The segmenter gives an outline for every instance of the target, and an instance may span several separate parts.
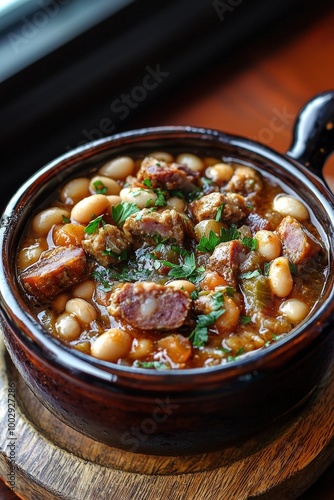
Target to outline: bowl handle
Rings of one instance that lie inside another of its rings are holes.
[[[316,96],[303,107],[299,114],[295,123],[292,143],[286,154],[306,166],[309,170],[317,175],[324,181],[322,170],[327,158],[334,150],[334,91],[327,91]]]

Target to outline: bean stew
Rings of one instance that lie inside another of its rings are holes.
[[[309,209],[298,196],[284,191],[279,183],[264,175],[254,166],[225,161],[217,157],[202,157],[186,152],[176,155],[164,152],[149,152],[145,158],[121,156],[97,167],[93,175],[74,178],[61,187],[55,198],[33,216],[22,239],[18,254],[18,274],[24,296],[36,318],[50,334],[70,347],[105,361],[136,367],[163,370],[216,366],[242,359],[286,336],[308,316],[321,295],[326,280],[327,253]]]

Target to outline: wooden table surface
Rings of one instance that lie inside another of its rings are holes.
[[[311,97],[320,92],[334,88],[334,8],[321,17],[317,17],[296,30],[293,34],[283,32],[279,43],[274,40],[263,47],[257,41],[255,47],[251,44],[245,54],[233,54],[208,72],[205,67],[200,76],[180,88],[167,99],[138,120],[135,126],[174,125],[188,125],[215,128],[256,140],[284,153],[290,144],[293,122],[299,110]],[[310,489],[300,498],[328,500],[334,497],[332,478],[334,473],[334,463]],[[334,188],[334,157],[331,157],[325,169],[325,174],[332,188]],[[16,500],[16,496],[0,481],[0,500]],[[279,123],[274,117],[280,117]]]

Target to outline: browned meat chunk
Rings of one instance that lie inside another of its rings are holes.
[[[108,309],[110,314],[125,321],[135,328],[146,330],[173,330],[182,326],[186,319],[190,307],[191,301],[185,292],[151,282],[132,283],[134,284],[126,283],[111,296],[110,305]]]
[[[199,174],[191,170],[185,165],[174,163],[168,164],[151,157],[147,157],[141,162],[141,167],[137,173],[137,177],[140,182],[146,179],[150,179],[153,188],[158,188],[156,187],[164,188],[168,190],[179,189],[187,192],[192,191],[196,188],[193,183]]]
[[[259,193],[263,187],[263,182],[260,176],[255,169],[245,166],[237,167],[232,177],[223,190],[238,193],[246,197]]]
[[[247,218],[245,222],[251,229],[252,233],[255,233],[260,230],[273,230],[273,227],[270,221],[260,216],[259,214],[255,213],[250,213]]]
[[[209,260],[209,267],[216,272],[225,279],[228,285],[236,289],[237,287],[237,275],[239,270],[240,258],[243,254],[244,248],[239,240],[232,240],[234,241],[225,242],[218,245],[215,249],[212,255]]]
[[[214,192],[194,201],[189,204],[190,213],[196,222],[208,219],[216,219],[219,207],[222,207],[220,220],[232,223],[238,222],[246,217],[249,211],[249,210],[245,203],[245,199],[240,195],[232,193],[222,194],[223,193]]]
[[[287,256],[292,263],[299,264],[303,261],[321,250],[321,247],[318,241],[308,232],[306,228],[299,223],[296,219],[291,216],[286,216],[275,230],[282,243],[283,254]]]
[[[74,247],[59,247],[43,252],[39,261],[28,268],[21,274],[21,282],[28,293],[41,302],[52,300],[56,296],[76,283],[84,279],[87,273],[87,261],[83,248]]]
[[[115,226],[106,223],[104,226],[99,228],[96,232],[85,236],[85,238],[82,242],[83,249],[93,257],[94,257],[99,264],[106,267],[112,264],[117,264],[126,259],[126,254],[130,247],[130,243],[127,239],[122,231]],[[123,255],[125,258],[121,259]]]
[[[166,209],[161,212],[155,211],[152,212],[150,209],[144,209],[139,212],[129,217],[125,222],[123,228],[124,232],[132,239],[134,244],[143,242],[144,241],[151,245],[155,245],[161,241],[164,240],[169,242],[182,243],[184,238],[185,224],[184,217],[173,209],[172,210]]]

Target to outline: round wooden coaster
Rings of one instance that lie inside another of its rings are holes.
[[[219,452],[183,457],[168,457],[146,456],[114,449],[96,442],[71,429],[56,418],[38,401],[24,383],[12,364],[1,342],[0,349],[0,422],[1,426],[0,445],[0,474],[8,484],[12,478],[15,492],[24,499],[52,500],[60,498],[74,500],[130,499],[161,500],[213,499],[296,498],[313,484],[334,459],[334,370],[328,373],[307,405],[285,428],[275,428],[235,448],[229,448]],[[14,436],[9,435],[8,416],[8,388],[13,387],[15,383],[15,400],[16,404]]]

